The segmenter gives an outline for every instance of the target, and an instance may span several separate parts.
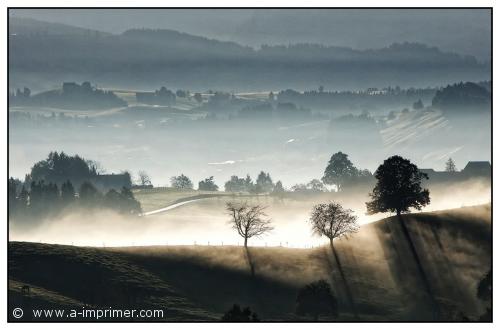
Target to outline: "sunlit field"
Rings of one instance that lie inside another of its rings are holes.
[[[88,246],[174,245],[235,245],[242,244],[242,239],[232,227],[229,216],[225,208],[227,202],[246,202],[252,205],[261,205],[266,207],[265,213],[272,221],[274,230],[264,236],[249,240],[250,246],[277,246],[299,248],[311,248],[327,242],[323,239],[312,235],[309,219],[311,210],[316,203],[336,201],[353,210],[361,226],[381,219],[391,214],[367,215],[365,202],[369,200],[368,194],[357,191],[351,193],[322,193],[310,194],[288,193],[282,198],[264,195],[232,194],[221,192],[202,192],[191,190],[178,190],[170,188],[154,188],[134,191],[136,197],[141,204],[145,213],[182,203],[166,211],[134,218],[125,217],[109,211],[97,211],[68,214],[56,219],[48,219],[39,225],[27,227],[20,223],[12,223],[10,227],[10,240],[16,240]],[[431,204],[423,212],[449,209],[482,204],[490,202],[490,190],[486,181],[472,181],[456,185],[435,186],[431,188]],[[187,204],[181,204],[187,200]]]
[[[353,297],[353,306],[349,302],[336,265],[332,263],[331,252],[327,246],[311,248],[251,247],[249,251],[255,276],[251,276],[248,262],[243,247],[223,245],[212,238],[218,234],[213,225],[206,226],[204,240],[197,245],[183,246],[179,245],[133,246],[118,248],[103,247],[95,248],[15,242],[10,244],[12,267],[9,289],[15,299],[21,299],[20,287],[26,282],[32,285],[33,297],[40,306],[55,304],[66,306],[78,306],[81,301],[104,301],[108,304],[118,304],[125,299],[124,286],[135,292],[136,306],[162,306],[167,309],[166,320],[216,320],[235,302],[251,306],[266,320],[310,320],[293,314],[297,290],[307,283],[323,278],[332,283],[332,288],[339,302],[339,316],[336,320],[392,321],[450,319],[459,320],[462,314],[476,319],[484,310],[477,298],[475,285],[489,268],[491,240],[490,205],[439,212],[403,216],[431,286],[432,295],[439,307],[439,315],[433,314],[429,299],[422,287],[422,282],[397,218],[393,217],[363,226],[358,233],[347,239],[336,240],[335,245]],[[84,292],[77,291],[74,278],[78,272],[87,274],[88,289]],[[64,277],[58,271],[50,277],[36,278],[37,273],[46,273],[55,268],[65,268]],[[32,261],[48,255],[52,256],[42,266]],[[117,226],[114,230],[115,235],[127,234],[125,228]],[[164,227],[166,239],[173,227]],[[192,220],[198,227],[202,220],[196,217]],[[97,274],[106,274],[103,285]],[[167,216],[157,220],[169,221]],[[150,292],[142,296],[138,292]],[[325,321],[334,319],[323,317]],[[98,234],[90,231],[88,235]]]

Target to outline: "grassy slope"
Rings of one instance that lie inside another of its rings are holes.
[[[172,188],[154,188],[152,189],[134,189],[133,192],[135,197],[139,201],[144,212],[152,211],[158,209],[163,208],[172,204],[180,200],[191,197],[195,197],[199,195],[204,195],[211,194],[224,196],[224,192],[211,192],[192,190],[179,190]]]
[[[88,248],[30,243],[10,242],[9,247],[9,274],[12,309],[22,299],[34,305],[41,303],[51,305],[50,298],[55,296],[69,304],[84,303],[108,306],[145,306],[166,308],[168,320],[212,320],[217,318],[234,303],[251,306],[265,320],[293,319],[294,302],[297,289],[308,282],[322,278],[330,281],[340,301],[340,319],[346,320],[354,318],[330,252],[326,247],[313,249],[251,248],[251,261],[255,265],[256,277],[252,278],[241,247],[227,246],[222,247],[172,246],[118,248]],[[439,303],[441,319],[453,319],[459,311],[474,319],[484,310],[475,297],[475,288],[478,281],[490,267],[491,249],[491,232],[490,205],[441,212],[404,215],[412,239],[431,287],[433,299]],[[397,218],[392,217],[363,227],[354,237],[335,242],[360,320],[432,320],[431,298],[427,295]],[[23,282],[36,287],[37,297],[23,297],[18,291]],[[42,300],[45,291],[48,298]]]
[[[162,188],[142,189],[134,189],[133,191],[135,198],[139,201],[144,212],[152,211],[166,207],[176,203],[191,199],[206,198],[210,196],[216,197],[225,201],[234,201],[235,198],[240,198],[244,200],[250,200],[254,198],[272,198],[268,195],[260,195],[244,193],[229,193],[222,191],[210,191],[188,190],[183,190],[167,187],[169,188],[161,187]]]

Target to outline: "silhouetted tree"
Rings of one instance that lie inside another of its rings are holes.
[[[347,155],[339,151],[332,155],[326,168],[322,180],[326,184],[331,184],[336,186],[338,190],[341,190],[344,184],[356,176],[357,170],[349,159]]]
[[[271,225],[271,220],[267,219],[267,215],[264,211],[265,207],[258,205],[249,205],[246,203],[226,203],[226,209],[231,218],[231,223],[241,237],[244,238],[244,247],[247,248],[247,242],[249,238],[260,236],[269,232],[274,228]]]
[[[121,183],[122,187],[131,187],[132,185],[132,177],[129,171],[122,171],[121,173],[124,177]]]
[[[18,192],[18,187],[21,183],[17,180],[11,177],[8,181],[8,204],[9,210],[12,214],[16,213],[18,205],[18,198],[17,200],[18,195],[17,190]]]
[[[417,100],[419,101],[414,102],[412,107],[413,107],[414,110],[419,110],[424,108],[424,107],[423,103],[421,99]]]
[[[216,191],[218,190],[218,186],[215,184],[213,175],[209,177],[198,183],[198,190],[205,191]]]
[[[92,176],[95,176],[103,172],[104,170],[99,162],[92,160],[85,160],[86,163],[89,169]]]
[[[47,184],[42,180],[37,182],[33,181],[31,182],[29,194],[29,208],[31,213],[40,216],[44,216],[50,213],[56,213],[59,209],[61,205],[60,201],[60,197],[59,190],[56,184],[52,183]]]
[[[275,101],[275,97],[276,98],[274,93],[271,91],[268,95],[268,99],[271,101]]]
[[[170,179],[172,187],[176,188],[177,189],[193,189],[193,184],[191,180],[186,176],[183,174],[182,174],[178,176],[174,176]]]
[[[85,182],[80,186],[79,193],[79,200],[81,204],[87,206],[94,207],[99,204],[101,196],[101,193],[89,182]]]
[[[489,272],[484,275],[477,285],[476,294],[479,299],[485,302],[490,302],[492,299],[492,270],[489,271]]]
[[[123,212],[131,214],[140,214],[142,211],[140,203],[135,199],[135,197],[130,189],[126,187],[122,187],[120,194],[121,200],[121,206],[120,208]]]
[[[152,93],[136,93],[136,97],[137,101],[143,103],[147,104],[164,105],[171,105],[175,104],[176,98],[176,94],[163,86],[159,89]]]
[[[294,192],[300,193],[309,192],[309,190],[306,184],[300,183],[302,184],[297,184],[293,185],[290,189]]]
[[[456,172],[456,167],[454,162],[452,158],[449,158],[446,163],[445,167],[445,171],[448,172]]]
[[[151,180],[149,175],[144,171],[139,171],[138,174],[139,178],[139,182],[141,186],[144,186],[151,185]]]
[[[355,315],[357,314],[348,283],[344,273],[343,268],[333,243],[334,239],[350,235],[356,232],[359,228],[357,221],[357,217],[353,215],[353,211],[349,209],[345,209],[338,203],[332,202],[328,204],[319,204],[315,205],[311,214],[310,221],[313,233],[319,236],[326,236],[329,240],[331,250],[337,264],[337,266],[351,306]]]
[[[296,300],[296,314],[301,315],[311,315],[316,322],[320,316],[325,316],[338,317],[338,306],[337,301],[331,291],[330,285],[324,280],[318,280],[320,281],[313,282],[305,286],[299,290]]]
[[[54,183],[50,183],[44,186],[43,187],[43,197],[46,208],[52,212],[53,213],[58,211],[61,205],[60,202],[60,193],[58,188],[56,184]]]
[[[434,297],[430,284],[421,262],[410,234],[401,214],[407,212],[412,208],[419,210],[430,203],[429,190],[421,188],[421,183],[423,179],[428,179],[427,174],[421,172],[418,167],[400,156],[393,156],[383,161],[385,162],[376,169],[375,176],[377,182],[375,187],[370,195],[372,201],[366,202],[368,214],[373,214],[381,212],[396,212],[404,235],[409,245],[411,252],[416,263],[419,274],[431,303],[436,317],[438,317],[440,308]]]
[[[356,232],[360,228],[357,224],[357,217],[353,215],[353,211],[349,209],[345,209],[338,203],[332,202],[328,204],[319,204],[315,205],[311,214],[310,220],[312,227],[313,233],[319,236],[326,236],[329,240],[333,251],[333,239],[349,235]]]
[[[474,108],[475,113],[489,110],[491,103],[491,92],[479,85],[471,82],[467,82],[465,83],[461,82],[457,84],[450,85],[437,91],[432,100],[432,106],[443,110],[448,113],[451,112],[459,112],[464,110],[462,109]]]
[[[486,304],[486,311],[479,317],[479,321],[490,322],[492,321],[492,271],[490,268],[490,271],[484,275],[482,279],[478,283],[476,291],[476,295],[480,300]]]
[[[23,184],[23,186],[27,189],[29,189],[31,186],[32,180],[33,182],[31,175],[32,174],[26,174],[25,177]]]
[[[142,211],[140,204],[135,198],[132,191],[126,187],[123,187],[120,192],[119,192],[114,189],[110,189],[104,196],[103,201],[103,205],[107,208],[112,209],[121,213],[130,214],[140,214]]]
[[[122,197],[120,193],[114,189],[109,189],[104,196],[104,204],[107,208],[116,209],[120,209],[122,205]]]
[[[182,90],[177,90],[175,94],[176,96],[177,97],[182,98],[186,98],[188,94],[187,95],[186,91]]]
[[[234,304],[232,308],[224,314],[224,315],[221,319],[222,321],[227,322],[256,322],[260,321],[256,313],[251,311],[249,307],[245,307],[242,311],[239,305],[235,304]]]
[[[298,184],[291,186],[291,190],[298,193],[314,193],[323,192],[327,191],[327,189],[320,180],[316,179],[312,179],[309,183],[305,184]]]
[[[29,195],[29,207],[31,212],[34,213],[42,213],[43,205],[43,192],[42,187],[44,183],[43,181],[39,181],[39,182],[32,181],[31,183]]]
[[[238,176],[232,175],[234,176],[231,176],[230,180],[225,183],[224,187],[226,192],[242,192],[247,191],[246,183],[244,178],[239,178]]]
[[[274,186],[273,182],[269,174],[262,171],[258,175],[255,186],[255,191],[256,193],[260,193],[265,192],[263,193],[268,193],[272,191]]]
[[[284,194],[285,192],[285,190],[281,181],[277,181],[273,189],[272,194],[281,198]]]
[[[71,203],[75,200],[75,190],[71,182],[69,180],[65,182],[64,182],[61,187],[61,199],[64,205],[67,205]]]
[[[21,191],[18,196],[18,205],[17,207],[18,211],[24,211],[27,209],[28,205],[29,197],[29,193],[24,184],[21,189]]]
[[[402,213],[409,212],[410,208],[414,208],[418,210],[430,203],[429,190],[421,188],[421,183],[423,179],[428,179],[427,174],[423,173],[413,164],[410,161],[399,156],[393,156],[385,160],[383,164],[379,166],[375,173],[375,177],[378,181],[370,196],[372,200],[366,203],[369,215],[381,212],[396,212],[398,216]]]
[[[253,181],[250,176],[248,173],[245,179],[244,186],[245,184],[245,191],[253,193],[254,191],[255,193],[255,187]]]
[[[307,185],[307,189],[313,192],[323,192],[327,190],[321,181],[317,179],[312,179]]]
[[[69,156],[64,153],[50,152],[47,159],[36,163],[32,168],[30,175],[30,181],[43,181],[51,183],[60,184],[69,180],[74,184],[78,186],[85,181],[88,181],[97,175],[96,167],[96,163],[91,161],[86,160],[77,155],[73,156]]]

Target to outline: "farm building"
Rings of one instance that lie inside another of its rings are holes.
[[[124,173],[122,174],[100,174],[92,178],[91,182],[95,187],[101,191],[107,191],[113,189],[120,191],[124,186],[125,187],[130,189],[132,185],[131,178],[129,173]]]
[[[489,161],[469,161],[462,171],[451,172],[443,171],[436,171],[433,169],[421,169],[419,170],[429,176],[429,182],[433,183],[440,182],[447,182],[467,180],[472,178],[485,179],[491,178],[491,165]]]

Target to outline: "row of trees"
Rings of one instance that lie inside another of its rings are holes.
[[[15,94],[10,93],[9,98],[10,104],[16,106],[41,106],[68,109],[102,109],[127,106],[127,102],[116,95],[113,92],[99,89],[87,82],[80,84],[73,82],[64,82],[61,90],[52,90],[43,92],[33,95],[29,89],[25,87],[23,91],[17,90]]]
[[[274,183],[269,173],[264,173],[266,172],[262,171],[258,174],[255,184],[248,174],[245,178],[241,178],[237,176],[231,176],[230,180],[226,182],[224,187],[226,192],[235,192],[262,193],[278,193],[285,192],[281,181]]]
[[[443,110],[445,114],[451,114],[464,113],[468,109],[473,108],[475,113],[487,113],[490,111],[491,103],[491,91],[486,88],[486,86],[470,82],[460,83],[447,86],[438,90],[432,100],[432,106]]]
[[[295,184],[289,189],[293,192],[305,193],[312,192],[324,192],[328,191],[327,185],[333,185],[337,191],[341,191],[358,184],[365,184],[370,183],[376,179],[372,173],[366,169],[362,170],[353,165],[347,154],[340,151],[331,156],[325,169],[321,180],[313,179],[309,182],[305,184]],[[271,193],[277,195],[281,195],[286,191],[281,181],[274,183],[269,173],[261,171],[254,182],[250,176],[240,177],[233,175],[224,185],[224,191],[234,193]],[[193,189],[194,185],[190,178],[183,174],[172,177],[170,181],[173,188],[180,189]],[[198,190],[203,191],[218,191],[219,187],[214,181],[214,177],[211,176],[198,182]],[[143,171],[139,171],[139,182],[142,186],[151,184],[150,177]],[[449,158],[445,164],[445,171],[450,172],[456,172],[457,168],[452,158]]]
[[[256,181],[254,182],[248,174],[244,179],[237,176],[231,176],[230,180],[225,183],[224,188],[226,192],[239,193],[239,192],[258,193],[281,193],[285,191],[281,181],[274,183],[269,173],[262,171],[258,174]],[[172,177],[170,181],[172,187],[178,189],[193,189],[193,183],[190,178],[183,174]],[[218,191],[219,187],[214,181],[214,177],[211,176],[198,183],[198,190],[203,191]]]
[[[74,186],[69,180],[59,185],[52,182],[47,183],[44,181],[33,181],[29,184],[29,188],[26,188],[26,184],[13,178],[10,178],[8,187],[9,191],[9,206],[10,216],[14,217],[31,216],[44,217],[57,215],[63,211],[72,208],[102,208],[111,209],[126,214],[141,214],[141,205],[135,198],[131,190],[125,187],[119,191],[111,189],[105,193],[101,192],[89,182],[85,182],[76,190]]]
[[[10,178],[8,183],[9,195],[9,206],[10,216],[17,217],[43,217],[56,215],[69,208],[79,207],[92,208],[103,208],[112,209],[122,213],[133,214],[141,214],[141,205],[135,198],[131,190],[131,178],[128,172],[118,175],[112,175],[104,176],[99,173],[100,167],[97,162],[83,158],[77,155],[71,156],[63,152],[50,152],[46,159],[36,162],[31,169],[30,173],[25,176],[24,181],[18,179]],[[71,87],[65,86],[71,89],[66,92],[72,94]],[[147,175],[144,176],[143,181],[147,179]]]
[[[345,209],[338,203],[333,202],[326,204],[319,204],[314,207],[311,214],[310,222],[313,233],[319,236],[324,236],[328,238],[333,250],[333,239],[346,236],[357,231],[358,227],[357,222],[357,217],[353,215],[353,211],[349,209]],[[236,231],[244,240],[244,247],[247,248],[248,239],[266,234],[274,229],[265,212],[266,207],[259,205],[251,205],[247,203],[238,203],[228,202],[226,205],[226,210],[231,219],[231,224]]]
[[[269,94],[269,99],[281,102],[293,102],[299,105],[308,107],[324,109],[340,108],[344,106],[352,106],[352,104],[363,104],[368,103],[373,106],[382,107],[397,104],[410,104],[411,102],[420,103],[422,98],[425,101],[430,101],[436,92],[436,88],[414,89],[416,88],[402,89],[398,86],[379,89],[377,88],[371,88],[361,91],[326,91],[323,86],[319,86],[318,90],[313,90],[301,92],[291,89],[283,90],[276,94]]]

